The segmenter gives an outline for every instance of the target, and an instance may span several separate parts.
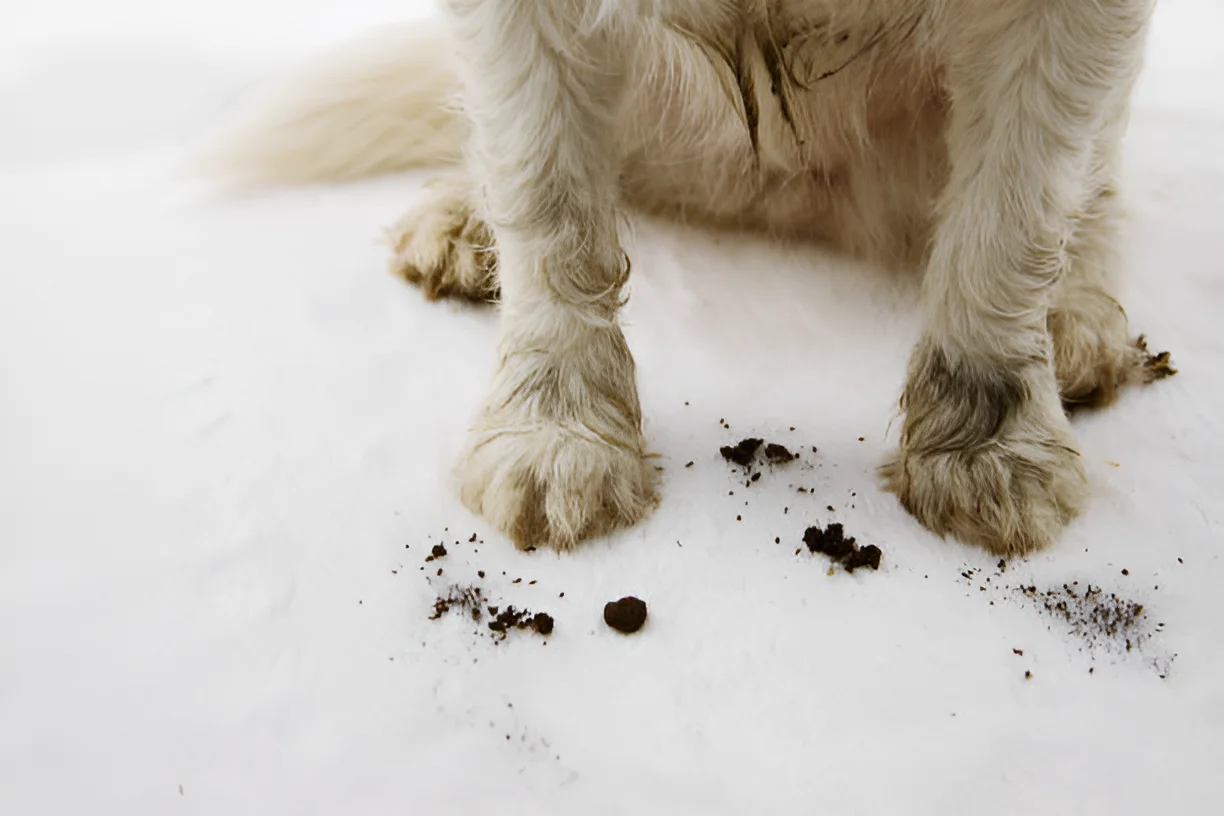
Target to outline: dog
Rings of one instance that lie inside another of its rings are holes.
[[[617,320],[630,267],[617,234],[624,208],[722,227],[817,239],[858,257],[921,270],[924,329],[911,354],[901,404],[904,417],[899,448],[881,470],[883,484],[928,530],[1010,556],[1049,546],[1084,504],[1089,489],[1066,407],[1110,404],[1122,388],[1174,374],[1167,354],[1151,355],[1112,293],[1119,271],[1119,161],[1132,89],[1140,70],[1153,0],[444,0],[446,28],[411,27],[367,39],[257,100],[211,154],[211,170],[247,184],[340,180],[420,166],[440,168],[423,202],[390,231],[394,269],[430,296],[501,301],[497,369],[456,471],[463,502],[522,547],[563,549],[645,518],[658,503],[658,477],[643,437],[633,358]]]

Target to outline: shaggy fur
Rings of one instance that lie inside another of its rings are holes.
[[[1117,272],[1118,160],[1131,89],[1139,72],[1151,0],[445,0],[448,28],[317,73],[281,94],[282,104],[245,121],[211,165],[242,181],[337,179],[451,159],[462,142],[466,156],[433,186],[425,201],[392,230],[393,268],[431,295],[502,300],[499,365],[457,471],[463,500],[522,546],[564,547],[643,518],[656,503],[656,470],[646,454],[632,360],[616,318],[629,268],[617,238],[620,205],[690,221],[820,239],[861,257],[923,269],[925,328],[908,367],[901,446],[883,470],[885,483],[927,528],[1004,553],[1028,552],[1049,544],[1081,507],[1088,489],[1063,403],[1107,404],[1122,386],[1171,374],[1167,356],[1153,357],[1129,333],[1125,314],[1111,294]],[[464,113],[442,117],[453,98]]]

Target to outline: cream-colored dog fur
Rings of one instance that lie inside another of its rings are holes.
[[[1085,501],[1086,479],[1064,404],[1109,402],[1122,386],[1171,374],[1167,355],[1149,356],[1111,293],[1117,271],[1118,161],[1131,90],[1139,70],[1152,0],[445,0],[447,28],[392,31],[349,48],[312,72],[265,94],[211,156],[210,168],[243,182],[293,182],[346,178],[425,164],[447,165],[421,205],[392,230],[393,267],[430,294],[502,300],[499,364],[457,472],[463,501],[521,545],[561,548],[642,519],[657,502],[657,475],[643,439],[633,360],[616,318],[629,268],[617,236],[620,206],[706,223],[818,238],[862,257],[924,269],[925,329],[908,366],[901,447],[883,470],[885,483],[926,527],[1002,553],[1028,552],[1049,544]]]

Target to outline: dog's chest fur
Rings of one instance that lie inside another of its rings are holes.
[[[923,0],[733,0],[715,2],[675,2],[670,16],[643,24],[635,55],[634,85],[648,89],[649,101],[634,100],[634,120],[626,123],[624,144],[630,193],[649,209],[654,189],[660,200],[676,200],[693,217],[735,212],[742,223],[788,232],[820,234],[832,222],[841,242],[897,246],[921,239],[922,220],[945,169],[941,132],[947,106],[941,94],[937,63],[922,47],[932,39],[924,28],[932,4]],[[858,235],[838,214],[852,219],[856,204],[887,216],[868,234]],[[885,188],[890,176],[894,192]]]

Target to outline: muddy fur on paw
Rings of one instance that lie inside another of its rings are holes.
[[[436,181],[428,188],[423,201],[386,232],[386,238],[392,250],[390,268],[393,273],[420,287],[429,300],[452,298],[485,303],[498,299],[497,255],[491,230],[474,212],[470,203],[468,185],[462,180],[445,178]]]
[[[1112,404],[1126,386],[1146,384],[1175,374],[1168,352],[1153,354],[1148,350],[1144,336],[1132,339],[1124,309],[1102,289],[1080,287],[1063,292],[1046,320],[1051,337],[1055,370],[1063,403],[1068,408],[1100,408]]]
[[[1054,541],[1067,522],[1076,515],[1087,497],[1087,480],[1066,419],[1053,392],[1052,376],[1046,365],[1034,365],[1021,373],[986,365],[952,364],[940,350],[929,344],[915,352],[903,403],[906,414],[900,450],[880,471],[886,489],[896,494],[904,507],[931,531],[1003,554],[1021,554],[1041,549]]]
[[[1149,350],[1145,335],[1141,335],[1134,341],[1134,348],[1141,359],[1142,383],[1150,383],[1176,375],[1178,371],[1172,364],[1171,355],[1169,351],[1153,353]]]

